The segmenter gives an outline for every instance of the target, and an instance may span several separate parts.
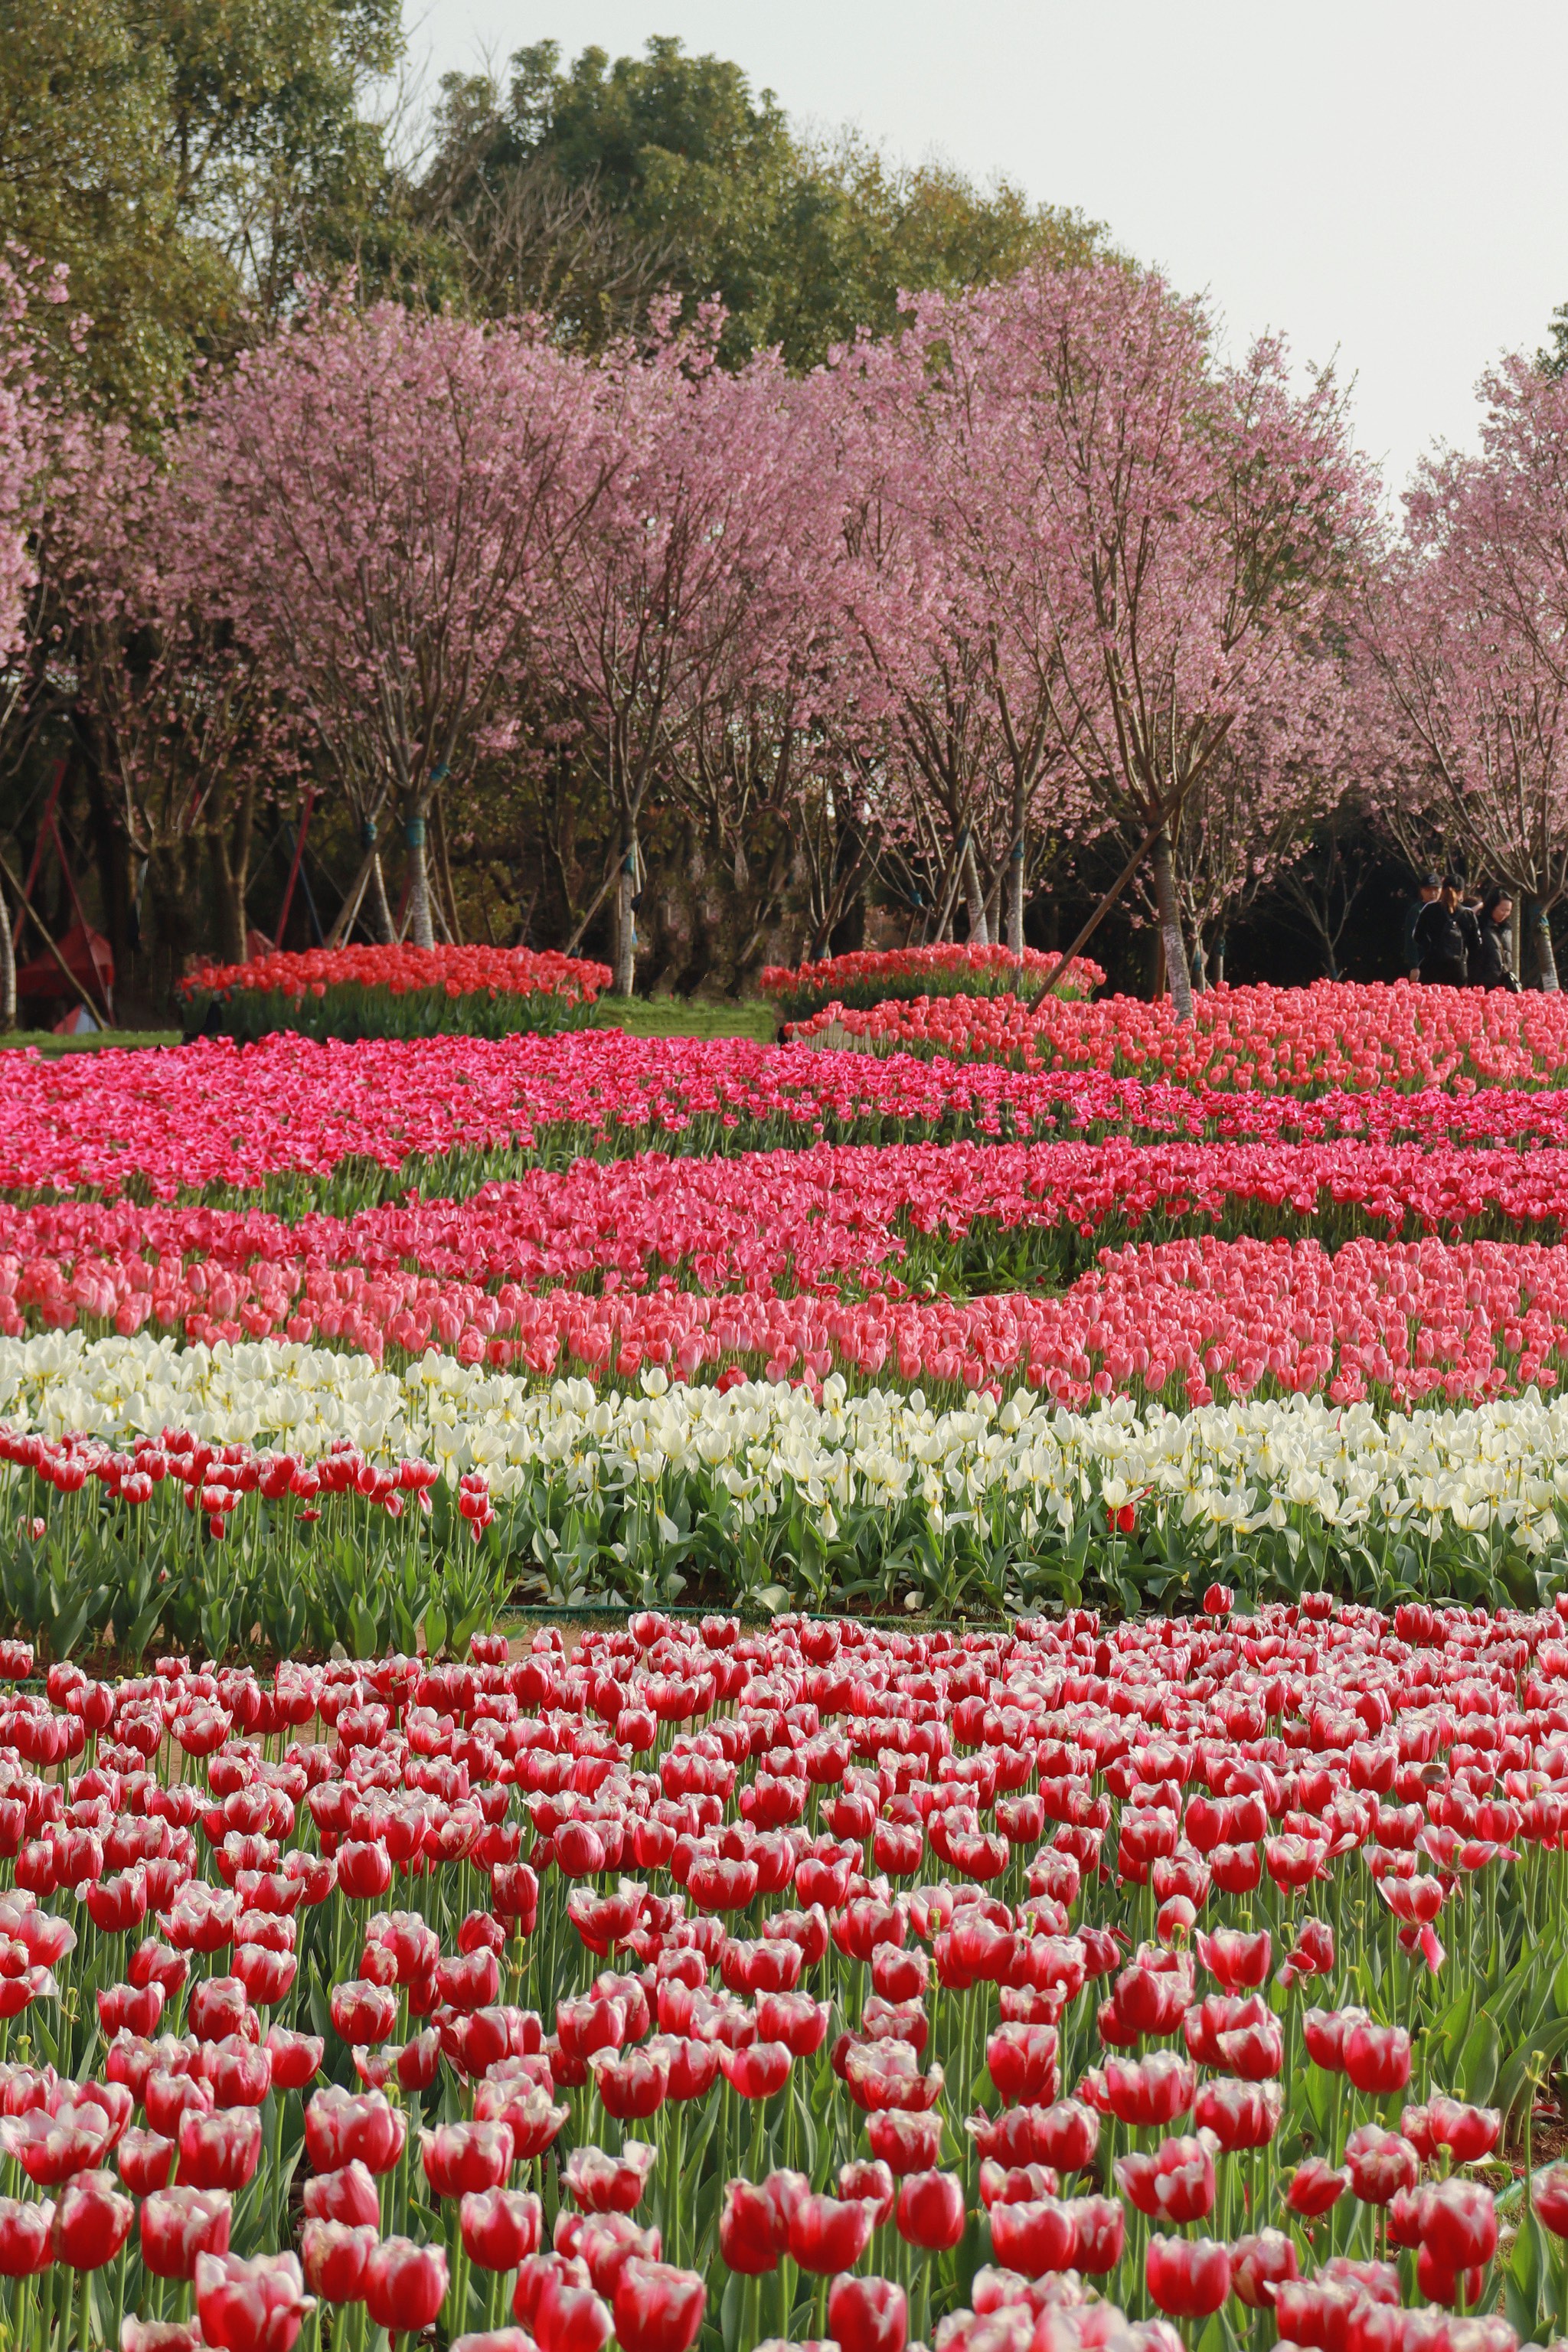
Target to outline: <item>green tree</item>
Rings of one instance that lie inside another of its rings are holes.
[[[293,277],[340,219],[374,207],[387,171],[379,133],[360,109],[365,85],[395,66],[402,43],[398,0],[11,0],[0,57],[0,236],[70,269],[71,308],[90,319],[84,360],[89,381],[118,409],[146,417],[163,412],[198,353],[223,354],[245,334],[247,316],[271,319],[288,299]]]
[[[893,169],[876,149],[853,137],[815,146],[797,138],[771,90],[754,95],[739,66],[711,56],[689,56],[674,37],[656,37],[638,58],[587,48],[565,69],[556,43],[543,41],[516,51],[506,91],[489,75],[445,77],[423,188],[427,221],[439,221],[462,250],[470,299],[482,308],[532,292],[580,340],[592,341],[625,324],[657,286],[669,286],[689,308],[716,294],[730,314],[724,350],[731,359],[777,343],[793,367],[811,366],[861,325],[884,333],[895,325],[899,288],[948,289],[1011,273],[1042,252],[1067,263],[1104,250],[1102,232],[1077,213],[1034,204],[1005,181],[983,191],[947,165]]]

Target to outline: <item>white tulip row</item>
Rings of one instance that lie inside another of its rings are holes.
[[[726,1490],[747,1524],[804,1499],[830,1538],[845,1510],[919,1500],[938,1527],[1003,1505],[1030,1536],[1044,1526],[1067,1534],[1093,1496],[1113,1510],[1129,1503],[1179,1521],[1195,1545],[1227,1546],[1247,1535],[1313,1520],[1352,1538],[1359,1530],[1405,1529],[1424,1538],[1499,1536],[1534,1557],[1558,1543],[1568,1511],[1568,1401],[1527,1396],[1471,1408],[1390,1413],[1304,1398],[1212,1406],[1182,1413],[1118,1399],[1079,1414],[1026,1390],[936,1412],[917,1391],[850,1394],[834,1375],[816,1396],[783,1384],[684,1385],[645,1372],[640,1391],[623,1395],[568,1379],[548,1386],[430,1354],[400,1371],[376,1368],[368,1358],[286,1342],[184,1347],[146,1335],[93,1339],[61,1332],[0,1342],[0,1422],[55,1437],[75,1433],[119,1442],[171,1429],[316,1456],[344,1438],[378,1462],[420,1454],[455,1480],[462,1470],[483,1468],[499,1502],[549,1483],[578,1495],[642,1486],[652,1503],[687,1475]]]

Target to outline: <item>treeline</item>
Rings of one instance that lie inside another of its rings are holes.
[[[448,77],[417,141],[374,103],[402,40],[387,0],[221,15],[121,4],[89,15],[24,0],[22,37],[0,61],[0,225],[12,239],[0,293],[0,1001],[15,919],[34,995],[101,996],[94,932],[113,954],[120,1010],[160,1011],[192,957],[358,936],[470,937],[603,953],[621,985],[741,990],[761,964],[875,940],[964,936],[1065,948],[1097,916],[1094,951],[1119,980],[1188,992],[1217,977],[1397,968],[1397,897],[1412,860],[1457,862],[1529,898],[1540,941],[1563,884],[1550,574],[1512,608],[1487,556],[1521,500],[1437,467],[1394,542],[1329,373],[1300,383],[1275,341],[1227,361],[1208,319],[1079,219],[933,167],[902,173],[854,140],[806,143],[735,67],[658,40],[637,60],[523,49],[505,79]],[[1552,445],[1565,392],[1525,363],[1491,391],[1493,413]],[[1532,527],[1549,539],[1544,467]]]

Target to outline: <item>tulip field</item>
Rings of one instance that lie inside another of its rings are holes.
[[[876,1051],[574,1034],[265,1034],[0,1071],[0,2352],[755,2352],[763,2343],[875,2352],[1504,2352],[1568,2337],[1568,1016],[1559,999],[1404,989],[1215,992],[1194,1036],[1152,1007],[953,993],[827,1012]]]
[[[464,946],[425,949],[399,944],[264,954],[243,965],[201,965],[180,984],[191,1024],[238,1038],[253,1038],[280,1030],[318,1038],[354,1039],[458,1034],[499,1036],[523,1031],[551,1031],[581,1025],[612,977],[606,966],[550,951]]]

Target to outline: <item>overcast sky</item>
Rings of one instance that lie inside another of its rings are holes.
[[[1358,436],[1396,488],[1433,441],[1472,442],[1477,375],[1506,349],[1540,347],[1553,307],[1568,299],[1568,176],[1563,145],[1568,80],[1568,7],[1538,0],[408,0],[414,54],[432,77],[549,36],[570,56],[591,43],[620,55],[658,32],[734,59],[804,124],[857,126],[904,160],[941,153],[977,178],[1003,172],[1037,199],[1080,206],[1185,291],[1205,291],[1237,344],[1265,328],[1284,331],[1299,362],[1331,356],[1354,378]]]

